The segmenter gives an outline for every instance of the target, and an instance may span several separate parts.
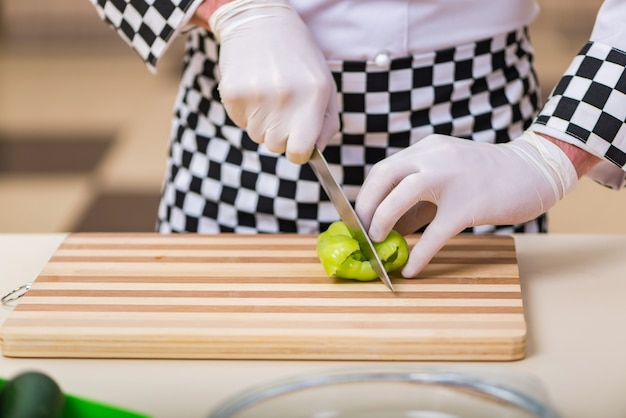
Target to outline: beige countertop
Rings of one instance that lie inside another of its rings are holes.
[[[545,385],[549,399],[564,418],[613,418],[626,416],[626,363],[623,358],[626,344],[626,235],[582,235],[553,234],[549,235],[515,235],[528,327],[527,357],[519,361],[499,363],[453,363],[446,366],[480,368],[519,372],[537,377]],[[310,361],[247,361],[35,359],[0,358],[0,376],[5,378],[26,369],[38,369],[48,373],[60,383],[65,392],[137,410],[159,418],[205,418],[211,409],[224,399],[252,385],[268,383],[276,379],[304,372],[326,370],[347,365],[380,366],[382,363]],[[63,239],[65,234],[0,234],[0,295],[34,279]],[[13,308],[0,305],[0,322],[7,318]],[[406,366],[434,365],[432,363],[411,363]]]

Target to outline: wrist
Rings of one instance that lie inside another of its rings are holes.
[[[562,149],[552,142],[530,130],[526,130],[522,136],[511,142],[512,145],[516,145],[527,154],[527,162],[534,166],[552,186],[557,201],[576,188],[579,178],[572,162]]]
[[[222,39],[229,33],[241,26],[246,26],[252,22],[261,19],[273,18],[283,14],[286,11],[299,19],[298,15],[291,6],[288,0],[232,0],[226,2],[215,10],[209,18],[208,25],[211,29],[217,41],[221,43]]]
[[[204,0],[197,8],[194,14],[191,18],[189,23],[210,30],[209,20],[212,14],[220,7],[234,0]]]
[[[602,160],[600,158],[574,145],[542,133],[536,132],[536,134],[549,141],[561,149],[569,159],[574,167],[579,178],[580,178],[593,168],[597,164]]]

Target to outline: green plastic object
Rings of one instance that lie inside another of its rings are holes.
[[[121,408],[69,394],[65,394],[65,402],[61,418],[153,418],[149,415]],[[0,387],[5,383],[6,379],[0,378]]]
[[[61,418],[150,418],[150,416],[148,415],[108,405],[98,402],[81,398],[71,395],[66,395],[64,410]]]

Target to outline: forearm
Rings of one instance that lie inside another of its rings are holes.
[[[545,138],[559,147],[567,156],[575,167],[578,177],[580,178],[584,175],[602,160],[599,158],[576,146],[542,133],[537,132],[537,134]]]
[[[196,11],[188,23],[210,30],[211,29],[208,23],[210,17],[217,9],[223,5],[232,1],[233,0],[205,0],[196,10]]]

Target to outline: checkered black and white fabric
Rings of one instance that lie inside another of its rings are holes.
[[[626,52],[599,43],[589,42],[582,49],[563,76],[538,116],[535,123],[572,136],[583,142],[591,150],[622,168],[626,166],[626,154],[623,146],[626,142]],[[620,148],[614,145],[621,141]]]
[[[187,14],[195,10],[194,4],[199,0],[90,0],[103,20],[114,28],[117,32],[140,56],[146,63],[152,72],[156,71],[157,60],[162,56],[169,43],[173,38],[178,28],[182,27],[187,18]]]
[[[342,131],[324,152],[334,172],[350,199],[354,199],[370,167],[378,161],[432,133],[446,134],[483,142],[505,142],[520,135],[530,125],[538,106],[538,87],[532,64],[532,51],[524,29],[501,36],[441,51],[382,62],[330,62],[338,90]],[[237,232],[241,233],[270,232],[318,233],[337,219],[337,215],[308,165],[295,165],[256,144],[227,117],[218,93],[219,72],[217,68],[218,46],[210,34],[200,29],[190,31],[185,58],[185,69],[176,106],[169,162],[159,212],[159,232]],[[523,225],[497,227],[503,232],[544,230],[543,217]],[[495,232],[496,227],[476,227],[473,232]]]

